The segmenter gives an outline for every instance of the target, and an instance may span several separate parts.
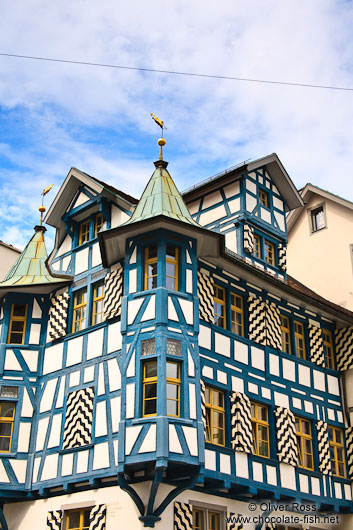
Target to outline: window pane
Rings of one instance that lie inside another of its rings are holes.
[[[154,360],[154,362],[150,362],[146,363],[144,367],[145,369],[145,378],[156,377],[157,375],[157,364]]]
[[[157,395],[157,384],[155,383],[146,383],[145,386],[145,398],[148,399],[155,398]]]
[[[3,386],[1,387],[0,396],[3,397],[11,397],[16,398],[18,395],[18,387],[12,386]]]
[[[80,513],[79,511],[75,511],[73,512],[69,512],[68,515],[68,529],[70,529],[79,528],[80,522]]]
[[[23,335],[19,333],[12,333],[10,334],[9,343],[14,344],[22,344],[22,341]]]
[[[147,264],[147,275],[149,276],[153,276],[157,275],[157,263]]]
[[[24,328],[25,322],[23,321],[18,321],[14,320],[13,322],[12,320],[12,332],[19,332],[22,334]]]
[[[154,277],[148,277],[147,280],[147,290],[153,289],[157,287],[157,276],[152,276]]]
[[[145,355],[154,354],[155,352],[155,339],[146,339],[141,342],[141,355]]]
[[[178,389],[179,389],[178,385],[170,383],[167,383],[167,398],[176,399],[178,399]]]
[[[26,304],[13,304],[13,316],[20,317],[25,317],[26,313]]]
[[[147,249],[147,255],[148,259],[156,258],[157,256],[157,248],[156,246],[152,246]]]
[[[15,405],[14,403],[6,402],[2,402],[1,405],[1,413],[0,411],[1,417],[9,418],[12,418],[14,415]]]
[[[85,510],[84,512],[83,523],[84,527],[89,527],[90,511],[91,510]]]
[[[169,378],[178,379],[178,372],[179,364],[167,362],[167,377]]]
[[[168,400],[167,401],[167,415],[170,416],[177,416],[179,415],[178,408],[178,401]]]
[[[218,390],[213,390],[212,393],[212,401],[213,405],[220,407],[223,407],[223,400],[224,396],[223,392],[217,391]]]
[[[176,290],[176,279],[172,277],[167,276],[166,279],[166,288],[170,290]]]
[[[167,338],[167,354],[181,355],[181,341]]]
[[[147,415],[156,414],[157,402],[156,398],[151,400],[149,400],[145,401],[145,403],[144,414]]]
[[[12,422],[2,422],[4,423],[0,423],[0,436],[8,436],[8,438],[11,434],[12,426]]]
[[[11,440],[10,438],[1,438],[0,436],[0,451],[4,452],[8,452],[10,448],[10,444]]]
[[[172,259],[176,259],[176,247],[167,246],[166,251],[166,257]]]

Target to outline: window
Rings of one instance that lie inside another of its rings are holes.
[[[333,369],[334,371],[335,367],[335,364],[333,346],[333,342],[331,330],[323,329],[323,340],[324,348],[326,363],[327,368]]]
[[[170,290],[178,290],[178,248],[170,246],[167,246],[166,253],[166,288]]]
[[[329,432],[331,455],[332,469],[333,475],[339,477],[346,478],[345,450],[344,447],[344,437],[342,429],[337,428],[335,427],[329,426]]]
[[[260,259],[262,258],[261,247],[261,239],[259,235],[255,234],[254,237],[254,255],[256,258]]]
[[[221,530],[221,513],[215,510],[211,509],[201,508],[197,507],[193,507],[193,530]]]
[[[95,239],[97,237],[99,232],[103,226],[104,222],[104,219],[102,214],[100,213],[98,213],[95,218],[94,235]]]
[[[290,322],[288,317],[280,314],[281,322],[282,346],[282,350],[286,353],[291,354],[291,350],[290,331]]]
[[[154,247],[149,247],[145,249],[145,257],[144,278],[144,290],[149,290],[157,287],[157,246],[152,246]]]
[[[84,289],[77,290],[74,294],[73,320],[72,325],[72,332],[76,332],[84,328],[86,318],[87,296],[87,288],[82,288]]]
[[[180,382],[181,384],[180,375],[180,363],[170,362],[172,361],[167,361],[166,379],[167,387],[167,416],[180,417]]]
[[[274,244],[266,240],[265,241],[265,258],[266,262],[274,266],[275,266],[275,248]]]
[[[80,245],[88,241],[89,239],[90,225],[90,221],[88,220],[80,224],[79,231],[79,245]]]
[[[311,219],[312,231],[315,232],[322,229],[326,227],[326,223],[325,214],[323,206],[319,206],[321,207],[315,209],[311,211]]]
[[[232,332],[238,335],[244,336],[244,319],[243,302],[243,298],[235,293],[231,293],[231,326]]]
[[[226,309],[225,296],[225,289],[217,285],[214,285],[214,323],[218,326],[226,328],[226,320],[225,313]]]
[[[295,341],[296,355],[302,359],[306,359],[305,339],[304,330],[304,326],[301,322],[295,321],[294,322],[294,329]]]
[[[298,450],[299,462],[299,467],[310,470],[314,470],[313,458],[312,439],[311,426],[311,422],[307,420],[300,418],[296,417],[295,420],[296,430],[296,434]]]
[[[104,319],[104,281],[101,281],[93,285],[92,313],[92,325],[102,322]]]
[[[14,420],[16,403],[12,402],[4,401],[0,401],[0,452],[10,452],[12,439]]]
[[[259,196],[260,204],[261,204],[266,207],[268,207],[269,203],[268,197],[268,193],[265,190],[261,189],[259,191]]]
[[[255,455],[261,456],[269,458],[269,430],[268,411],[268,407],[257,403],[251,402],[251,417],[253,437],[253,451]]]
[[[224,392],[206,386],[205,391],[206,422],[206,441],[216,445],[225,446],[225,419],[224,396]]]
[[[13,398],[17,398],[18,396],[18,387],[14,386],[6,386],[2,385],[1,388],[0,393],[0,397]]]
[[[143,417],[156,415],[157,409],[157,361],[152,361],[143,363]]]
[[[66,511],[66,525],[65,530],[89,530],[89,524],[90,514],[91,508],[84,508],[86,509]]]
[[[11,309],[10,324],[9,328],[8,343],[11,344],[24,344],[28,304],[19,304],[15,303],[17,304],[12,304]]]

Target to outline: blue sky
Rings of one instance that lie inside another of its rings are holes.
[[[54,188],[46,198],[47,206],[54,197],[70,168],[74,166],[138,198],[153,170],[152,162],[159,155],[156,143],[159,131],[151,119],[150,111],[163,119],[167,125],[165,159],[180,191],[243,160],[259,158],[273,152],[278,154],[297,187],[311,182],[353,201],[352,149],[353,93],[174,76],[0,57],[0,239],[21,248],[26,244],[37,221],[41,190],[53,182]],[[187,0],[114,2],[110,0],[49,3],[43,0],[14,0],[1,3],[0,52],[223,75],[353,87],[353,5],[351,1],[312,0],[308,2],[264,0],[204,2]],[[49,231],[48,246],[53,239]]]

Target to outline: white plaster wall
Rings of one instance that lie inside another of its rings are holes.
[[[325,200],[327,228],[311,233],[307,210],[323,204],[322,196],[314,196],[309,201],[289,234],[289,242],[287,252],[287,259],[288,273],[324,297],[348,309],[353,310],[353,264],[349,245],[353,243],[353,211],[329,200]]]
[[[137,530],[143,530],[143,524],[138,520],[139,512],[130,497],[117,486],[92,490],[34,501],[9,504],[5,504],[4,511],[10,530],[27,530],[31,528],[41,529],[46,527],[47,512],[55,510],[67,510],[99,504],[106,504],[107,508],[106,525],[106,530],[126,529]],[[188,490],[178,496],[174,501],[188,503],[193,502],[206,504],[215,506],[218,510],[222,510],[246,516],[260,515],[262,511],[249,512],[248,503]],[[156,523],[155,530],[171,530],[173,526],[174,514],[174,502],[171,502],[162,514],[160,522]],[[151,483],[147,482],[134,487],[146,505]],[[173,488],[163,484],[159,489],[156,498],[155,507],[159,505]],[[341,524],[334,529],[348,530],[352,529],[352,515],[340,516]],[[319,528],[323,530],[332,530],[333,526],[321,524],[312,528]],[[254,530],[256,525],[251,523],[245,525],[246,530]]]

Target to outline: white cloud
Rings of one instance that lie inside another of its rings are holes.
[[[163,118],[168,126],[166,151],[172,173],[180,190],[243,160],[254,159],[276,151],[298,187],[310,181],[352,200],[352,158],[351,125],[353,118],[352,93],[144,73],[1,57],[0,100],[4,124],[0,141],[1,238],[10,243],[8,227],[34,224],[40,189],[54,181],[57,190],[72,165],[136,196],[140,194],[153,168],[151,162],[157,155],[155,139],[158,132],[149,116],[151,110]],[[71,3],[48,3],[43,0],[15,1],[2,6],[2,31],[0,37],[0,51],[5,52],[193,72],[330,85],[353,86],[352,45],[353,6],[351,2],[322,0],[299,3],[293,0],[236,2],[223,0],[217,3],[186,0],[120,3],[104,0],[97,4],[82,0]],[[16,242],[21,240],[18,233],[12,232]]]

